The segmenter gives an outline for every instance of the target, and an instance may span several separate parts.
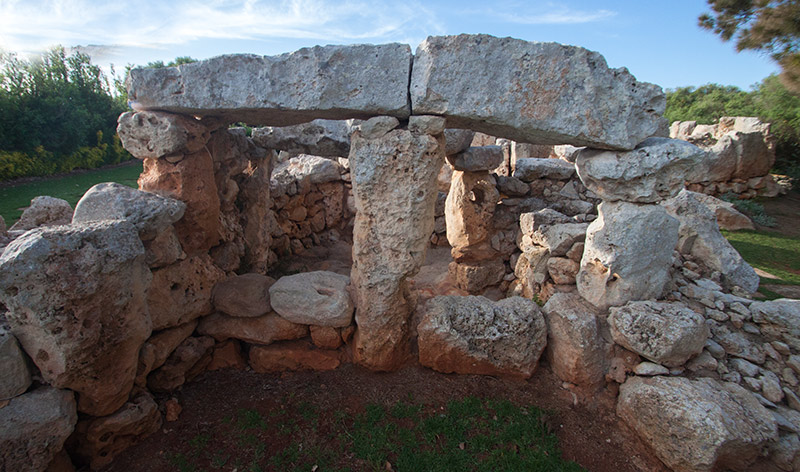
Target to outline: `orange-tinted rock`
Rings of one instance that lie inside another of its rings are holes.
[[[257,373],[269,373],[273,372],[309,370],[316,371],[323,371],[336,369],[340,365],[339,352],[318,349],[314,348],[309,342],[297,341],[263,346],[254,346],[250,351],[250,365]]]
[[[332,327],[316,326],[311,325],[310,328],[310,332],[313,344],[322,349],[336,349],[342,345],[342,338],[337,329]]]
[[[215,266],[208,255],[197,255],[153,272],[153,280],[147,297],[149,309],[154,329],[162,329],[179,325],[213,312],[212,300],[212,288],[225,277],[225,273]]]
[[[219,313],[215,313],[202,319],[198,327],[198,333],[214,337],[218,341],[224,341],[231,338],[255,344],[269,344],[275,341],[297,339],[308,335],[308,326],[290,322],[272,312],[266,315],[252,318],[232,317]]]
[[[216,370],[228,368],[233,368],[239,370],[243,369],[248,365],[242,353],[240,343],[236,340],[231,339],[215,346],[212,355],[211,363],[208,365],[207,370]]]
[[[182,407],[176,398],[173,397],[165,402],[165,420],[168,422],[173,422],[178,420],[181,412],[182,412]]]
[[[186,204],[186,209],[183,217],[175,226],[184,250],[190,254],[206,251],[218,243],[220,236],[220,202],[214,176],[214,170],[212,158],[208,151],[203,150],[187,155],[181,160],[173,164],[164,159],[145,159],[144,169],[138,181],[140,189],[181,200]]]
[[[147,385],[150,390],[157,392],[171,391],[203,372],[211,360],[210,351],[215,342],[212,338],[204,336],[202,337],[192,337],[187,339],[172,353],[163,366],[149,375]]]

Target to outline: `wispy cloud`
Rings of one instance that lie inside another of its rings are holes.
[[[444,29],[433,13],[417,2],[395,2],[388,0],[346,0],[337,2],[321,0],[214,0],[142,1],[135,3],[92,0],[0,0],[0,47],[21,52],[41,50],[55,44],[70,46],[90,44],[117,47],[160,48],[201,39],[225,39],[264,40],[282,38],[314,39],[324,43],[364,41],[396,41],[402,38],[441,33]],[[93,46],[98,53],[102,46]]]

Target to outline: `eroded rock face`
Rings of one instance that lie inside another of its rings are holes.
[[[523,142],[546,144],[569,144],[606,149],[631,149],[646,138],[655,135],[667,135],[667,123],[661,116],[665,108],[665,97],[659,86],[638,82],[624,69],[609,69],[602,55],[580,48],[550,43],[529,42],[510,38],[463,34],[456,36],[429,37],[417,48],[411,79],[410,94],[414,113],[446,115],[449,126],[466,128]]]
[[[274,313],[269,313],[263,316],[251,318],[233,317],[218,313],[202,318],[198,327],[198,333],[214,337],[218,341],[224,341],[232,338],[251,343],[266,345],[279,340],[288,340],[301,338],[308,335],[308,326],[290,322]]]
[[[717,198],[713,196],[701,193],[692,192],[687,190],[686,192],[690,194],[705,205],[714,213],[718,225],[720,229],[732,231],[747,229],[754,230],[755,228],[751,219],[737,210],[732,203]]]
[[[14,335],[0,328],[0,372],[2,372],[2,376],[0,376],[0,402],[10,399],[23,393],[28,389],[32,382],[30,369],[27,360]]]
[[[668,213],[680,221],[679,239],[677,249],[684,254],[690,254],[699,260],[709,268],[718,271],[722,274],[723,282],[728,287],[737,286],[751,293],[758,289],[759,278],[753,269],[730,244],[721,234],[714,215],[709,208],[688,191],[683,191],[675,197],[664,202],[663,206]]]
[[[596,388],[603,384],[607,366],[606,346],[601,336],[597,310],[575,293],[555,293],[542,308],[547,324],[548,334],[547,349],[550,365],[554,372],[560,379],[583,387]]]
[[[336,161],[318,156],[303,154],[292,158],[276,166],[272,174],[270,183],[271,191],[277,194],[286,193],[286,189],[291,185],[307,178],[311,184],[318,184],[340,180],[340,166]]]
[[[112,413],[124,403],[133,385],[139,349],[151,332],[151,323],[145,297],[152,277],[144,261],[144,249],[135,229],[130,223],[122,221],[108,221],[84,225],[41,228],[27,233],[10,244],[0,259],[0,296],[10,311],[7,316],[13,332],[39,369],[47,382],[59,388],[69,388],[78,392],[78,409],[82,412],[99,416]]]
[[[17,222],[9,228],[10,231],[27,230],[43,226],[48,226],[65,225],[71,222],[73,212],[72,208],[66,200],[61,199],[48,196],[39,196],[31,200],[31,205],[25,209]]]
[[[425,315],[418,327],[420,364],[445,373],[508,375],[526,378],[532,375],[547,342],[547,330],[544,319],[538,306],[530,300],[519,297],[507,298],[495,303],[486,298],[477,296],[438,296],[428,302]]]
[[[47,386],[43,386],[24,395],[15,398],[5,407],[0,410],[0,469],[10,471],[44,471],[58,452],[62,450],[63,444],[73,431],[77,420],[77,416],[74,395],[68,390],[60,390]]]
[[[172,328],[162,330],[153,334],[145,343],[140,350],[136,382],[137,386],[144,386],[146,383],[146,376],[152,371],[162,366],[177,347],[193,333],[198,324],[197,319]]]
[[[682,365],[691,357],[701,352],[709,335],[709,329],[705,322],[705,318],[680,303],[662,303],[650,301],[634,301],[620,307],[612,307],[609,312],[608,322],[614,342],[656,363],[669,367],[677,367]]]
[[[352,321],[354,307],[347,289],[351,279],[347,276],[327,271],[316,271],[281,277],[269,289],[271,307],[282,317],[293,323],[319,326],[342,327],[349,325]]]
[[[155,392],[164,392],[174,390],[203,372],[211,360],[211,349],[214,344],[214,340],[206,335],[198,337],[189,337],[181,343],[169,357],[163,366],[153,372],[148,376],[147,383],[148,388]]]
[[[475,133],[474,131],[467,129],[461,129],[449,128],[444,130],[444,134],[446,142],[445,153],[448,156],[457,154],[465,150],[471,146]]]
[[[488,171],[496,168],[503,163],[503,151],[501,146],[491,146],[471,147],[457,154],[447,156],[448,161],[456,171],[469,172],[473,172]]]
[[[166,198],[153,193],[141,191],[118,183],[102,183],[94,186],[88,190],[77,204],[72,219],[72,223],[80,224],[94,221],[113,220],[124,220],[130,222],[137,230],[141,239],[146,241],[154,239],[183,217],[186,205],[182,202],[171,198]]]
[[[209,140],[210,134],[208,129],[199,121],[191,117],[154,111],[124,112],[118,119],[117,132],[124,148],[138,159],[156,158],[176,154],[190,154],[201,150]]]
[[[350,143],[350,132],[359,124],[361,120],[329,120],[318,119],[305,123],[283,127],[268,127],[254,128],[252,132],[253,141],[261,147],[284,151],[294,154],[306,154],[330,157],[341,157],[349,155]]]
[[[556,180],[566,180],[571,178],[576,172],[575,165],[563,160],[544,158],[520,158],[516,160],[513,176],[525,182],[531,182],[535,180],[544,178]]]
[[[637,432],[654,450],[659,458],[673,470],[704,471],[731,469],[744,470],[757,458],[761,450],[769,441],[777,438],[777,426],[773,417],[752,394],[738,385],[730,383],[722,383],[709,379],[692,380],[674,377],[632,377],[621,386],[616,413]]]
[[[257,317],[267,314],[270,310],[269,289],[276,282],[272,278],[260,274],[250,273],[230,277],[218,283],[213,290],[213,302],[216,309],[230,316],[243,317]]]
[[[318,46],[276,56],[261,56],[246,54],[220,56],[207,60],[175,67],[156,69],[139,68],[131,70],[127,84],[129,99],[135,102],[137,109],[156,109],[196,116],[209,115],[220,116],[231,121],[242,121],[277,126],[288,126],[320,118],[331,119],[365,118],[375,115],[388,115],[406,119],[410,113],[408,98],[408,79],[412,56],[409,46],[395,43],[382,45]]]
[[[398,366],[406,356],[408,321],[413,305],[407,279],[418,271],[424,261],[429,238],[434,228],[434,213],[437,196],[436,178],[444,160],[444,138],[402,130],[393,130],[382,136],[366,138],[357,130],[352,137],[350,161],[356,208],[353,236],[353,263],[351,283],[357,308],[356,319],[358,330],[356,334],[354,357],[357,362],[374,370],[390,370]]]
[[[636,146],[635,150],[624,152],[603,151],[591,149],[585,149],[579,152],[576,162],[578,175],[587,188],[606,201],[624,200],[629,202],[648,203],[655,203],[674,196],[683,188],[687,172],[700,163],[705,153],[699,148],[685,141],[663,138],[649,138]]]
[[[599,217],[588,226],[581,267],[577,277],[577,290],[583,297],[598,308],[623,305],[632,300],[642,300],[660,297],[668,281],[673,251],[677,243],[679,223],[658,205],[640,205],[624,202],[603,202],[598,207]]]
[[[489,243],[493,233],[492,220],[499,197],[494,177],[487,172],[464,172],[456,170],[453,174],[449,191],[445,204],[445,215],[448,241],[452,248],[453,257],[457,262],[476,261],[486,259],[495,254]]]
[[[339,353],[331,350],[316,349],[307,342],[296,341],[265,346],[255,346],[250,351],[250,365],[256,373],[270,373],[288,371],[326,371],[336,369],[340,364]]]

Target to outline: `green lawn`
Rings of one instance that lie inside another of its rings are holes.
[[[136,180],[142,171],[142,162],[138,160],[131,165],[88,171],[84,173],[62,176],[0,188],[0,213],[9,227],[20,217],[23,208],[29,206],[30,202],[34,197],[44,195],[65,199],[74,207],[83,194],[95,184],[105,182],[116,182],[137,188]]]
[[[734,247],[750,265],[774,275],[777,279],[760,278],[763,284],[800,285],[800,239],[782,235],[772,232],[746,231],[723,231],[724,235]],[[775,298],[775,294],[768,291],[761,291],[770,298]]]

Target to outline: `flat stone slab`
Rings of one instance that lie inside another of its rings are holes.
[[[339,327],[345,327],[351,323],[354,309],[354,305],[346,288],[350,281],[349,277],[329,271],[316,271],[281,277],[269,288],[270,302],[274,310],[283,318],[294,323],[308,325]]]
[[[276,56],[264,56],[245,54],[220,56],[208,60],[167,68],[139,68],[131,70],[127,84],[129,98],[136,110],[158,110],[197,116],[219,116],[230,121],[243,121],[272,126],[294,125],[320,118],[337,120],[385,115],[407,118],[410,114],[408,95],[408,86],[412,55],[408,45],[394,43],[381,45],[318,46]]]
[[[605,149],[631,149],[646,138],[654,135],[668,136],[667,122],[662,116],[666,103],[663,91],[656,85],[639,82],[625,69],[610,69],[601,54],[581,48],[553,43],[531,42],[510,38],[463,34],[456,36],[429,37],[417,47],[411,79],[410,91],[413,113],[418,114],[439,114],[447,117],[449,127],[465,128],[522,142],[542,144],[568,144]]]

